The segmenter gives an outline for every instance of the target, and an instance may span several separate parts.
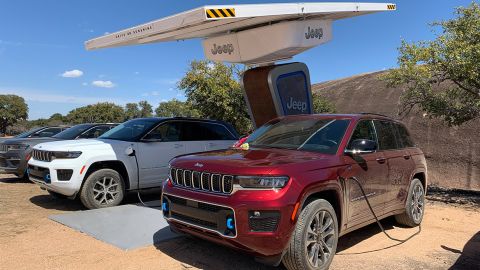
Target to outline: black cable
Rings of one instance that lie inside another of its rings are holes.
[[[357,178],[353,177],[350,177],[350,179],[354,180],[360,188],[361,192],[367,203],[369,208],[382,232],[391,240],[403,243],[409,240],[420,233],[421,231],[421,225],[419,225],[419,230],[414,234],[405,239],[398,239],[390,236],[385,230],[380,222],[371,205],[364,191],[363,187]]]
[[[140,194],[140,175],[139,170],[140,172],[140,167],[139,167],[137,158],[135,150],[133,148],[133,144],[132,147],[133,152],[132,154],[135,159],[137,171],[137,196],[140,202],[143,206],[148,207],[142,200]]]

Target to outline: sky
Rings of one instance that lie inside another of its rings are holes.
[[[183,0],[179,1],[155,0],[85,0],[81,1],[37,0],[0,0],[0,94],[17,94],[25,99],[29,107],[29,119],[47,118],[57,112],[64,114],[77,107],[107,101],[123,105],[128,102],[149,101],[155,108],[161,102],[175,98],[185,100],[184,94],[175,87],[187,70],[191,60],[204,58],[200,39],[89,51],[84,48],[84,41],[103,35],[204,5],[223,4],[241,4],[291,2],[279,0],[272,1],[228,0]],[[471,1],[397,0],[397,11],[372,14],[336,21],[333,25],[333,40],[296,56],[292,61],[305,62],[309,66],[312,83],[326,81],[396,67],[399,46],[402,39],[410,42],[435,39],[435,34],[428,25],[432,22],[452,18],[455,7],[468,5]],[[388,2],[388,1],[366,1],[364,2]],[[346,2],[330,0],[328,2]]]

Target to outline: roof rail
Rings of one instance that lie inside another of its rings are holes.
[[[389,118],[393,118],[391,117],[383,114],[375,113],[365,112],[361,112],[358,114],[367,115],[372,115],[381,116]]]

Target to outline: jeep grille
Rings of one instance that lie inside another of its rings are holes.
[[[52,160],[53,155],[54,157],[54,153],[50,151],[43,151],[35,149],[34,149],[32,153],[32,157],[36,160],[47,162],[53,161]]]
[[[170,177],[174,185],[190,189],[202,191],[209,192],[224,194],[231,194],[233,190],[233,183],[234,177],[231,175],[224,175],[215,173],[187,170],[176,168],[171,168],[170,173]]]

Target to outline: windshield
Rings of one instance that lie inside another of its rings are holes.
[[[35,133],[45,128],[41,127],[39,128],[35,128],[22,133],[14,137],[17,138],[26,138]]]
[[[285,118],[283,119],[275,120],[268,123],[258,129],[250,135],[247,141],[250,147],[267,148],[277,148],[299,150],[312,151],[327,154],[335,154],[344,135],[350,121],[346,119],[305,119]]]
[[[70,140],[74,139],[84,132],[85,131],[93,126],[92,124],[78,124],[80,125],[76,125],[57,134],[51,137],[65,140]]]
[[[159,122],[158,119],[134,119],[121,124],[112,129],[105,133],[98,138],[104,139],[108,139],[126,141],[136,141],[141,138],[144,134]]]

